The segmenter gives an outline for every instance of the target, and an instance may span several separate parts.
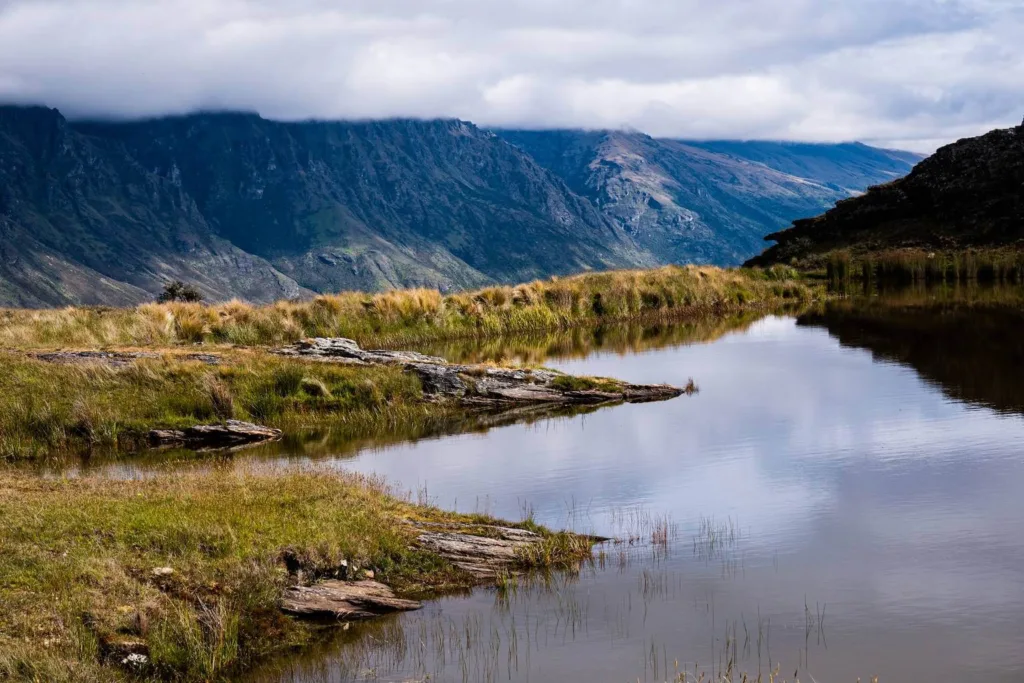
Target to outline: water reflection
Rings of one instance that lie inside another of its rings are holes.
[[[635,382],[699,380],[700,395],[661,404],[618,407],[598,414],[390,447],[336,461],[338,467],[381,474],[409,490],[426,487],[439,505],[515,517],[526,503],[540,522],[619,538],[577,574],[555,585],[520,585],[512,596],[481,590],[471,597],[437,601],[420,613],[365,627],[368,637],[329,649],[315,661],[288,662],[269,678],[295,681],[354,680],[666,681],[680,674],[763,673],[781,662],[785,679],[850,682],[879,674],[882,681],[961,680],[1018,681],[1024,674],[1024,452],[1024,426],[1018,394],[1007,385],[1020,374],[1019,313],[982,306],[934,306],[921,298],[890,304],[842,303],[800,318],[769,317],[743,326],[707,344],[659,346],[628,354],[602,351],[544,362],[570,372],[617,376]]]
[[[1024,366],[1024,307],[954,299],[940,299],[908,300],[904,298],[836,302],[828,304],[823,310],[800,316],[798,324],[825,328],[845,346],[870,350],[877,359],[898,362],[910,366],[926,380],[939,386],[949,397],[1002,411],[1024,412],[1024,383],[1018,369]]]

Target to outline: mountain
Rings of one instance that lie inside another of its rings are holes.
[[[395,121],[356,123],[280,123],[245,114],[205,114],[130,123],[69,123],[55,109],[0,107],[0,303],[26,306],[96,303],[122,304],[150,300],[169,278],[193,281],[210,298],[240,297],[260,301],[311,295],[313,291],[421,285],[451,289],[593,269],[655,264],[657,259],[637,248],[623,231],[525,154],[486,131],[461,121]]]
[[[952,251],[970,248],[1024,247],[1024,130],[1023,126],[993,131],[979,137],[964,139],[939,149],[934,155],[919,163],[907,176],[870,189],[862,196],[839,202],[834,208],[815,218],[796,221],[791,228],[766,236],[778,243],[749,262],[753,265],[816,259],[833,250],[871,252],[902,248]]]
[[[564,179],[571,189],[594,202],[607,217],[625,229],[640,246],[669,262],[706,262],[734,266],[762,249],[764,234],[775,225],[786,225],[795,219],[817,214],[866,187],[907,173],[919,157],[915,154],[876,149],[859,144],[819,145],[764,142],[696,142],[654,138],[636,132],[559,130],[549,131],[500,130],[496,132]]]
[[[761,164],[790,175],[811,179],[833,189],[855,195],[874,185],[906,175],[924,157],[918,153],[877,148],[858,143],[821,144],[765,141],[695,141],[688,144],[711,152]]]
[[[53,108],[0,106],[0,305],[130,304],[150,300],[173,278],[191,282],[211,300],[239,297],[257,302],[306,297],[325,291],[421,286],[452,290],[589,270],[698,261],[733,265],[756,252],[762,235],[801,216],[818,213],[871,177],[881,181],[908,169],[911,161],[899,154],[857,146],[789,146],[770,143],[689,143],[624,132],[488,131],[459,120],[397,120],[354,122],[279,122],[244,113],[206,113],[131,122],[70,122]],[[820,178],[798,176],[795,171],[819,174]]]

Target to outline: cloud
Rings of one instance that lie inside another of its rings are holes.
[[[959,137],[1017,123],[1024,112],[1024,7],[1015,0],[501,0],[290,0],[8,0],[0,3],[0,101],[49,104],[74,117],[141,117],[210,109],[251,109],[273,119],[460,116],[483,125],[537,127],[634,127],[659,136],[837,140],[854,139],[926,150]]]

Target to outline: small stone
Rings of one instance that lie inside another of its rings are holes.
[[[128,666],[140,667],[146,665],[149,660],[145,654],[137,653],[130,654],[122,660],[122,664]]]
[[[368,569],[364,571],[364,575],[366,579],[374,579],[375,577],[375,572],[372,570]]]
[[[174,573],[174,569],[170,567],[160,567],[158,568],[154,568],[151,572],[153,576],[158,578],[170,576]]]

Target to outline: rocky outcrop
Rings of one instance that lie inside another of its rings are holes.
[[[919,163],[907,177],[870,189],[862,196],[839,202],[835,208],[816,218],[796,221],[791,228],[766,236],[778,243],[747,265],[766,265],[804,260],[837,249],[867,252],[901,248],[940,250],[1017,246],[1024,248],[1024,130],[1023,126],[994,131],[979,137],[961,140],[938,150],[934,155]]]
[[[526,530],[506,527],[484,526],[471,529],[486,532],[486,536],[447,529],[435,531],[425,530],[418,536],[417,543],[422,547],[444,558],[481,581],[491,580],[497,576],[499,572],[514,568],[523,549],[542,540],[540,535]]]
[[[282,355],[361,365],[398,365],[420,377],[426,397],[434,399],[454,399],[467,406],[496,407],[537,404],[560,405],[596,405],[620,402],[633,403],[664,400],[679,396],[684,390],[667,385],[635,385],[615,380],[575,377],[549,370],[453,364],[441,358],[407,351],[363,350],[353,340],[341,338],[312,338],[275,351]]]
[[[396,598],[392,590],[384,584],[370,580],[358,581],[327,580],[311,586],[295,586],[286,590],[280,602],[280,608],[286,613],[303,618],[348,621],[368,619],[396,612],[421,609],[422,605],[418,601]]]
[[[179,446],[199,450],[234,448],[279,439],[282,435],[281,430],[262,426],[237,420],[228,420],[221,424],[198,425],[182,430],[159,429],[148,432],[151,445],[158,447],[165,446]]]

